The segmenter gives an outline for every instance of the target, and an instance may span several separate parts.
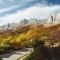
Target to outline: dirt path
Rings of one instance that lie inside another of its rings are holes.
[[[18,58],[23,56],[24,55],[29,53],[30,52],[29,49],[23,49],[25,50],[21,50],[10,52],[12,53],[1,54],[0,57],[2,57],[0,60],[17,60]]]

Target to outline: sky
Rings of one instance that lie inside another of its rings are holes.
[[[54,14],[56,13],[54,12],[60,13],[60,0],[0,0],[0,25],[3,25],[9,23],[13,23],[21,21],[23,19],[37,18],[40,19],[47,18],[49,15]]]

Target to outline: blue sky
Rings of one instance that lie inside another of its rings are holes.
[[[60,12],[59,9],[60,11],[60,0],[0,0],[0,25],[6,24],[9,23],[17,22],[21,20],[21,19],[28,18],[26,19],[30,18],[34,18],[32,17],[38,18],[42,18],[46,17],[51,14],[55,12],[56,11]],[[46,11],[45,12],[45,10],[46,10]]]
[[[56,4],[60,4],[60,0],[47,0],[50,2],[48,3]]]

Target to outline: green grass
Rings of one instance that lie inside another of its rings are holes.
[[[32,60],[33,58],[33,52],[31,53],[26,57],[24,57],[26,58],[22,60]]]

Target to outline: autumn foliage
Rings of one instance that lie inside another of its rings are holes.
[[[6,45],[6,47],[13,49],[19,49],[27,47],[32,47],[33,44],[36,39],[41,40],[42,40],[46,43],[47,42],[49,42],[53,45],[59,41],[60,43],[60,24],[54,25],[55,26],[45,27],[44,25],[38,24],[37,25],[33,25],[23,26],[19,26],[13,29],[7,30],[2,32],[0,31],[0,50],[4,50],[4,48],[1,48],[1,47]]]

